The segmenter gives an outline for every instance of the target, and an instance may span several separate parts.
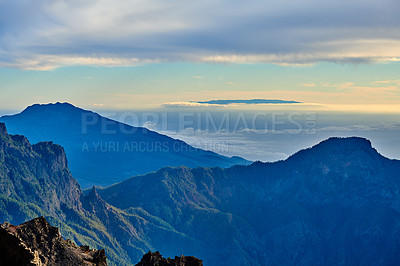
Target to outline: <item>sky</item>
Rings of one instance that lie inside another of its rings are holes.
[[[376,126],[383,132],[392,132],[390,139],[383,134],[372,137],[390,147],[383,139],[395,141],[400,103],[400,1],[396,0],[294,0],[272,1],[205,0],[201,1],[166,0],[95,0],[89,1],[65,0],[0,0],[0,114],[16,113],[35,103],[66,102],[102,113],[120,113],[125,111],[196,112],[236,113],[240,111],[267,112],[301,113],[314,112],[321,114],[320,128],[335,130],[329,134],[360,134],[359,129],[376,132]],[[179,132],[166,130],[168,134],[194,142],[189,133]],[[253,99],[276,100],[287,102],[278,104],[271,103],[253,104],[247,100]],[[289,146],[282,156],[259,156],[264,159],[282,158],[292,152]],[[231,104],[216,105],[212,100],[229,100]],[[262,141],[259,136],[252,139],[255,148]],[[353,117],[352,123],[343,125],[348,116]],[[397,157],[393,147],[387,154]],[[241,152],[254,159],[250,151]],[[360,123],[361,116],[369,118]]]
[[[400,74],[400,2],[396,0],[331,1],[311,0],[262,1],[210,0],[191,2],[179,0],[166,1],[150,0],[121,0],[117,2],[108,0],[81,1],[45,0],[0,0],[0,63],[1,109],[21,108],[34,102],[68,101],[85,107],[100,106],[107,108],[154,108],[165,104],[220,99],[242,99],[257,98],[291,100],[320,105],[330,110],[385,111],[398,113]]]

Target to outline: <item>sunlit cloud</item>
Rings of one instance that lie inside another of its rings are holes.
[[[352,104],[325,104],[327,105],[323,105],[325,111],[334,111],[354,113],[388,113],[399,114],[400,112],[400,105],[398,104]]]
[[[395,79],[397,80],[387,80],[375,81],[375,83],[380,84],[389,84],[396,85],[400,86],[400,79]]]
[[[359,125],[339,126],[327,126],[319,128],[317,130],[321,132],[326,131],[349,132],[370,131],[374,131],[393,130],[400,130],[400,123],[376,123],[378,124],[370,125]]]
[[[317,85],[314,83],[307,83],[302,85],[305,87],[314,87]]]
[[[162,103],[162,107],[198,107],[223,107],[223,105],[209,104],[205,103],[191,102],[168,102],[163,104]]]
[[[22,69],[27,70],[38,70],[42,71],[51,70],[64,66],[96,66],[109,67],[136,66],[142,64],[153,62],[157,62],[155,59],[154,61],[148,60],[141,60],[140,62],[138,58],[129,58],[107,57],[87,57],[79,56],[57,55],[33,55],[31,56],[27,56],[23,58],[18,58],[12,62],[0,62],[0,67],[9,67]]]

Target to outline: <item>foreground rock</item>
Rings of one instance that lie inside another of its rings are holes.
[[[106,258],[104,250],[90,250],[88,246],[77,246],[69,240],[64,240],[57,227],[52,227],[42,216],[17,226],[14,226],[6,222],[0,226],[0,265],[88,265],[107,266]]]
[[[203,265],[202,260],[196,258],[191,256],[185,256],[181,255],[181,257],[177,257],[176,255],[175,259],[173,259],[168,258],[168,259],[163,258],[161,254],[157,251],[153,253],[153,252],[149,251],[148,253],[144,255],[141,261],[137,264],[134,266],[189,266],[201,266]]]

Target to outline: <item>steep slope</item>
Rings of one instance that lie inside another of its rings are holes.
[[[83,246],[79,247],[70,241],[62,238],[59,231],[56,227],[51,227],[44,217],[40,217],[17,226],[14,226],[8,223],[4,223],[0,228],[0,265],[39,265],[63,265],[68,266],[73,265],[77,266],[81,265],[106,266],[107,262],[104,250],[92,250],[87,246]]]
[[[123,180],[134,175],[147,173],[168,166],[177,166],[184,165],[190,167],[204,166],[209,167],[227,167],[237,164],[246,164],[250,162],[238,157],[230,158],[208,151],[195,148],[183,142],[140,127],[134,127],[111,120],[95,113],[78,108],[67,103],[57,103],[44,105],[37,104],[26,108],[23,112],[15,115],[1,117],[0,121],[5,122],[9,131],[13,134],[20,134],[25,136],[33,143],[41,141],[52,141],[61,145],[65,148],[70,164],[70,169],[74,176],[78,180],[82,187],[86,188],[96,185],[106,186]]]
[[[185,246],[194,246],[198,244],[186,236],[176,231],[166,223],[138,208],[123,211],[110,205],[102,200],[94,189],[86,196],[84,196],[77,181],[72,177],[67,167],[68,163],[62,147],[50,142],[42,142],[32,146],[25,137],[18,135],[9,135],[4,124],[0,123],[0,220],[9,222],[13,224],[19,224],[43,215],[51,224],[60,228],[62,235],[72,240],[79,245],[88,245],[95,248],[105,248],[110,265],[131,265],[139,260],[146,251],[154,249],[154,245],[161,239],[173,239],[177,248]]]
[[[400,265],[400,235],[400,161],[384,158],[373,148],[368,140],[360,138],[331,138],[309,149],[298,152],[285,161],[274,163],[264,163],[256,162],[249,166],[235,166],[229,169],[211,168],[189,169],[185,167],[162,169],[155,173],[131,178],[123,182],[98,191],[102,198],[111,204],[122,209],[141,208],[150,214],[160,218],[181,232],[200,242],[204,249],[187,246],[187,252],[197,257],[201,257],[206,265],[356,265]],[[175,252],[168,247],[157,246],[161,253],[168,255]]]

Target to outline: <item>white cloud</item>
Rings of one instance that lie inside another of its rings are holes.
[[[396,130],[396,131],[400,130],[400,123],[378,123],[380,124],[368,125],[359,125],[339,126],[329,126],[318,128],[318,131],[343,132],[350,132],[371,131],[379,131],[392,130]]]
[[[67,66],[75,66],[79,65],[94,66],[112,67],[129,66],[134,66],[146,63],[157,62],[155,59],[154,61],[148,60],[140,60],[137,58],[104,57],[91,56],[91,57],[78,56],[60,55],[28,55],[24,57],[18,58],[11,62],[0,62],[0,67],[13,67],[28,70],[50,70],[54,69],[58,67]]]
[[[161,105],[164,107],[223,107],[223,105],[209,104],[205,103],[191,102],[168,102]]]
[[[302,85],[305,87],[314,87],[317,85],[314,83],[307,83]]]

